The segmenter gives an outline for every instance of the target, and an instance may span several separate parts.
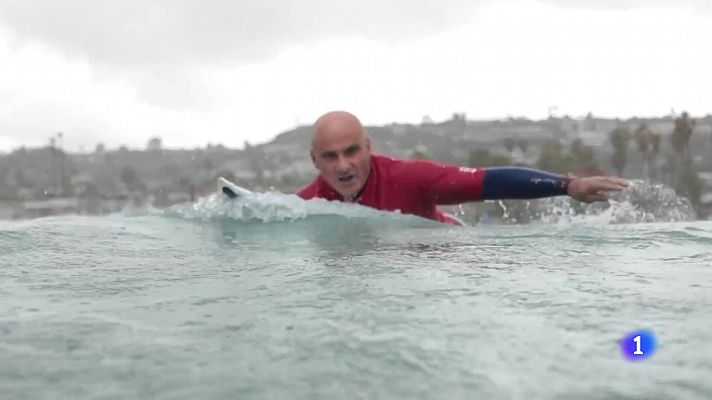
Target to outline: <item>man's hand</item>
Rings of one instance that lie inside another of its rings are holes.
[[[571,197],[581,202],[590,203],[594,201],[604,201],[608,199],[603,192],[608,191],[620,191],[628,186],[628,181],[621,178],[602,176],[594,176],[592,177],[573,177],[568,186],[567,194]]]

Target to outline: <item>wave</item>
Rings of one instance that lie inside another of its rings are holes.
[[[269,223],[294,221],[317,217],[333,216],[349,219],[360,219],[417,224],[442,225],[437,222],[428,220],[417,216],[379,210],[357,204],[321,199],[304,200],[294,194],[283,194],[276,191],[266,193],[253,193],[252,195],[232,200],[227,198],[221,194],[214,194],[200,199],[194,203],[177,205],[164,210],[152,210],[152,214],[159,214],[165,216],[193,220],[227,220],[246,223],[255,222]]]
[[[673,188],[657,183],[651,183],[640,180],[632,180],[629,187],[620,192],[610,193],[608,201],[585,204],[564,196],[525,201],[501,201],[497,202],[502,211],[502,220],[506,223],[512,224],[532,222],[554,224],[586,222],[600,224],[670,222],[692,221],[697,219],[696,213],[689,200],[676,194]]]
[[[677,195],[673,189],[664,185],[634,180],[628,188],[620,192],[610,194],[609,201],[585,204],[563,196],[524,201],[520,200],[497,201],[501,212],[501,221],[506,224],[540,223],[549,224],[583,223],[604,224],[666,222],[694,221],[696,214],[690,202],[685,198]],[[243,223],[265,223],[286,222],[332,216],[349,219],[365,219],[394,223],[442,225],[434,221],[411,215],[378,210],[357,204],[321,199],[304,200],[295,195],[268,191],[232,200],[218,193],[202,198],[191,204],[185,203],[162,210],[152,209],[149,214],[192,220],[225,220]],[[474,225],[479,224],[478,211],[464,207],[458,216]]]

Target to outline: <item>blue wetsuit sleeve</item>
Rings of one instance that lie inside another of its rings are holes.
[[[547,197],[567,194],[568,186],[571,178],[532,169],[513,167],[493,167],[484,169],[481,197],[483,200],[492,199],[529,199]]]

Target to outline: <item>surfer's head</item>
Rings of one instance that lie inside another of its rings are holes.
[[[370,170],[371,143],[370,138],[366,135],[360,122],[354,115],[343,111],[334,111],[323,115],[315,123],[310,153],[313,163],[327,183],[347,201],[353,201],[366,183]]]

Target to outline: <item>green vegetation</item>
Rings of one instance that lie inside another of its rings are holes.
[[[507,151],[511,154],[514,150],[516,145],[516,142],[514,138],[509,137],[505,139],[504,140],[504,146]]]
[[[504,155],[494,154],[485,149],[478,149],[470,151],[469,162],[469,167],[485,167],[504,166],[508,166],[512,165],[512,159],[509,157]]]
[[[677,156],[676,162],[674,164],[674,180],[672,185],[678,193],[688,198],[700,214],[700,199],[702,194],[703,186],[696,167],[689,151],[689,143],[695,128],[696,122],[690,118],[687,112],[683,112],[680,117],[676,118],[674,124],[674,129],[671,135],[671,144]]]
[[[687,112],[683,112],[681,116],[675,119],[675,126],[671,136],[671,142],[674,149],[678,154],[687,154],[690,139],[692,135],[696,122],[690,119]]]
[[[527,153],[528,145],[528,141],[525,139],[520,139],[516,141],[517,146],[525,156]]]
[[[660,135],[652,131],[650,127],[646,123],[642,123],[633,133],[633,139],[637,145],[638,151],[644,164],[644,176],[654,180],[657,176],[657,169],[655,165],[656,163],[660,148]]]
[[[543,170],[564,174],[575,173],[580,170],[587,169],[598,168],[596,158],[592,147],[584,144],[580,139],[574,139],[566,151],[557,139],[548,139],[542,147],[542,148],[536,167]]]
[[[677,173],[677,177],[674,182],[673,186],[678,194],[687,197],[699,213],[700,200],[703,188],[702,183],[697,170],[693,163],[689,160],[685,160]]]
[[[611,160],[613,166],[616,171],[618,176],[623,176],[623,172],[627,163],[627,150],[631,137],[630,131],[626,127],[620,126],[609,133],[609,141],[613,149],[613,152]]]

